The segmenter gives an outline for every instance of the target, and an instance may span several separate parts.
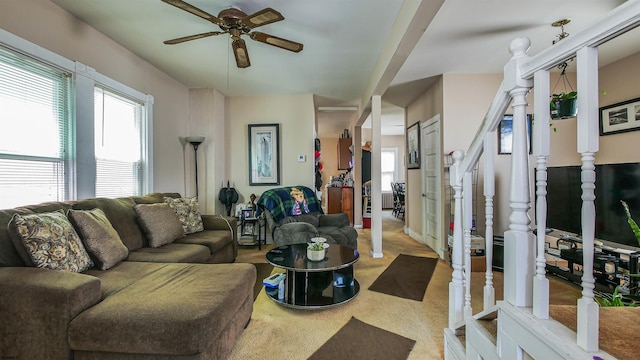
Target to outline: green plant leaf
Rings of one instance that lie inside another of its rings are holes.
[[[623,200],[619,200],[622,204],[627,217],[627,221],[631,228],[637,240],[639,245],[640,245],[640,227],[638,227],[637,223],[632,219],[628,205]]]

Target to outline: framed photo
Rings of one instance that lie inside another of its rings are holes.
[[[279,144],[279,124],[248,124],[249,152],[249,185],[280,185],[280,179]]]
[[[252,218],[253,216],[253,210],[251,209],[243,209],[242,212],[241,218],[243,219]]]
[[[497,133],[498,133],[498,154],[512,154],[513,132],[513,115],[509,114],[505,114],[502,119],[499,125]],[[532,134],[531,130],[532,122],[532,115],[528,113],[526,117],[527,121],[527,135],[528,133],[527,143],[528,153],[531,154],[532,152],[531,144],[532,140]]]
[[[407,145],[407,169],[416,169],[420,168],[420,132],[419,121],[408,128],[406,133]]]
[[[603,107],[600,108],[600,135],[608,135],[625,132],[640,130],[640,98],[636,98],[631,100]]]

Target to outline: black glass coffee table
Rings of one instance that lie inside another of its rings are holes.
[[[267,295],[275,302],[288,307],[304,309],[316,309],[329,307],[345,303],[354,298],[359,292],[360,286],[353,274],[353,265],[359,258],[358,251],[346,246],[331,244],[326,250],[325,259],[318,261],[307,260],[307,244],[293,244],[275,248],[267,252],[266,261],[276,267],[285,269],[286,273],[284,297],[279,299],[277,288],[273,289],[266,288]]]

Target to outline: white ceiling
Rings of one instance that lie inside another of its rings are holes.
[[[286,20],[260,27],[256,30],[305,44],[302,52],[294,53],[245,38],[251,63],[249,68],[237,69],[228,36],[215,36],[173,45],[164,45],[162,41],[184,36],[219,30],[217,25],[158,0],[50,0],[189,87],[212,87],[229,96],[248,95],[312,93],[316,95],[316,104],[324,106],[358,105],[402,6],[403,0],[236,0],[185,0],[191,4],[215,16],[222,10],[236,5],[249,15],[268,6],[280,12]],[[424,34],[392,80],[391,86],[383,96],[383,135],[404,128],[404,114],[389,104],[405,106],[427,88],[436,76],[446,73],[499,73],[510,56],[507,48],[514,37],[527,36],[532,40],[531,55],[535,54],[548,47],[560,31],[549,24],[564,17],[573,20],[564,29],[570,33],[577,33],[623,2],[619,0],[445,0],[429,26],[416,24]],[[318,136],[336,136],[353,121],[353,113],[343,112],[321,112],[318,119]],[[616,45],[601,48],[600,65],[606,64],[638,51],[638,40],[630,35]],[[434,4],[438,1],[423,0]]]

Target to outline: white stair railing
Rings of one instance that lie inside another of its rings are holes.
[[[595,281],[593,274],[595,207],[595,155],[599,147],[598,80],[597,46],[640,25],[640,1],[632,0],[624,3],[581,33],[572,36],[532,57],[525,55],[530,44],[527,38],[516,39],[509,46],[513,56],[505,66],[504,79],[481,124],[478,132],[466,152],[455,151],[450,181],[454,194],[455,205],[452,259],[453,272],[449,290],[449,326],[445,333],[446,349],[462,349],[451,343],[451,330],[460,335],[465,323],[471,321],[470,272],[470,245],[469,204],[472,196],[467,189],[470,183],[469,176],[484,151],[485,155],[484,182],[487,268],[484,287],[484,310],[488,310],[496,302],[493,286],[492,260],[494,176],[493,133],[510,103],[513,102],[513,139],[509,193],[510,205],[509,230],[505,232],[504,265],[505,300],[497,305],[507,317],[504,321],[498,321],[497,355],[501,358],[523,358],[526,352],[541,354],[554,354],[555,358],[578,358],[597,351],[599,326],[598,307],[594,300]],[[549,290],[544,253],[546,218],[547,159],[550,154],[549,139],[549,69],[573,57],[577,58],[577,89],[580,96],[577,124],[577,152],[581,154],[582,170],[582,221],[583,259],[582,298],[578,300],[577,336],[573,337],[553,327],[546,327],[549,316]],[[527,212],[531,204],[529,193],[529,172],[526,121],[526,95],[535,84],[535,97],[532,145],[536,161],[536,219],[537,237],[530,233]],[[516,326],[526,326],[532,336],[523,338],[508,333]],[[474,358],[486,355],[490,358],[496,355],[474,348],[466,354]],[[479,332],[467,334],[467,344],[486,344],[486,339],[469,339]]]

